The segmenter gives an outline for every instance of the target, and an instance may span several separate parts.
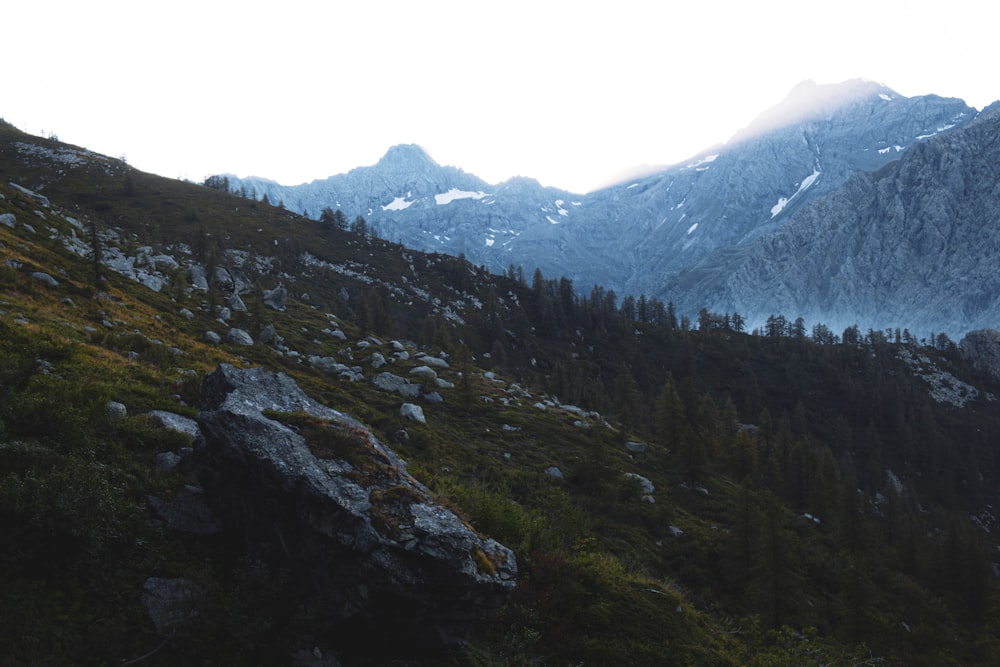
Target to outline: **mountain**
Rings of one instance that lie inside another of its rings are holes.
[[[574,206],[570,201],[580,198],[564,191],[543,187],[534,179],[516,178],[494,186],[455,167],[440,166],[418,145],[393,146],[374,166],[356,168],[347,173],[297,186],[283,186],[265,179],[228,177],[231,188],[258,199],[266,195],[271,202],[281,203],[288,209],[318,217],[323,208],[341,209],[351,219],[361,214],[377,235],[416,249],[444,252],[456,256],[464,253],[474,263],[486,265],[496,271],[505,269],[514,256],[511,244],[521,234],[536,227],[561,222]]]
[[[462,256],[497,273],[516,265],[571,279],[581,291],[597,284],[621,294],[645,295],[675,302],[691,317],[703,306],[717,307],[721,301],[704,301],[709,295],[689,288],[707,274],[726,275],[729,257],[755,240],[772,236],[808,203],[839,188],[854,174],[877,170],[901,156],[908,148],[960,129],[978,113],[959,100],[930,95],[908,98],[872,81],[852,80],[832,86],[805,82],[795,87],[785,100],[763,113],[725,145],[709,149],[683,163],[582,196],[546,187],[523,177],[493,186],[452,167],[441,167],[416,146],[393,147],[376,165],[301,186],[288,187],[256,179],[232,179],[233,187],[316,217],[323,207],[340,208],[350,217],[362,214],[377,235],[420,249]],[[929,313],[919,323],[962,333],[974,320],[933,319]],[[751,322],[767,317],[763,302],[733,301]],[[808,315],[829,319],[845,315],[810,307]],[[897,324],[880,320],[871,326]]]
[[[463,260],[316,223],[287,210],[206,187],[140,172],[121,161],[0,124],[0,568],[0,642],[7,664],[142,664],[445,665],[599,664],[604,665],[994,664],[1000,652],[998,567],[1000,332],[975,331],[954,345],[945,335],[928,342],[871,331],[840,341],[793,326],[751,335],[725,317],[684,328],[657,299],[619,304],[601,289],[584,299],[554,277],[531,282],[489,273]],[[930,202],[943,196],[931,168],[899,165],[899,181],[926,184]],[[397,161],[416,192],[422,172],[436,167],[407,148]]]
[[[789,313],[842,328],[858,321],[867,327],[900,326],[922,333],[945,330],[954,333],[995,326],[1000,317],[1000,281],[995,270],[1000,253],[1000,192],[996,187],[1000,157],[1000,105],[995,105],[954,133],[920,142],[880,170],[853,174],[841,188],[800,208],[779,231],[734,248],[717,251],[678,274],[666,287],[686,309],[705,306],[716,312]]]

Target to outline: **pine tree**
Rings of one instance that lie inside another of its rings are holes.
[[[96,221],[91,220],[89,224],[91,266],[93,271],[93,281],[94,297],[98,301],[104,284],[102,272],[103,266],[103,244],[98,229]]]

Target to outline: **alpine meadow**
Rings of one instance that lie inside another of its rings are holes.
[[[437,665],[464,667],[515,665],[984,665],[1000,663],[1000,284],[1000,111],[937,97],[906,98],[871,82],[847,82],[834,90],[805,83],[728,145],[584,195],[546,188],[525,177],[495,185],[433,161],[419,146],[396,146],[376,165],[297,187],[215,173],[198,183],[143,173],[126,161],[0,125],[0,665]]]

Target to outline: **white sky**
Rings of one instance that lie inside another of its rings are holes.
[[[515,175],[533,176],[544,184],[582,193],[635,165],[675,163],[728,138],[806,79],[828,84],[859,77],[882,82],[906,97],[931,93],[960,98],[978,109],[999,98],[992,3],[976,0],[955,5],[919,1],[843,0],[832,3],[721,0],[564,2],[553,0],[453,1],[338,0],[117,2],[109,0],[35,0],[5,4],[0,45],[5,72],[0,94],[0,117],[33,134],[54,133],[62,140],[113,156],[124,155],[137,169],[199,181],[213,173],[265,176],[292,185],[373,164],[395,143],[419,143],[442,165],[455,165],[494,184]]]

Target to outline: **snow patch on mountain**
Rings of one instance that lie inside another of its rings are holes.
[[[416,202],[413,201],[407,201],[405,197],[396,197],[392,202],[381,207],[383,211],[397,211],[404,210]]]
[[[771,208],[771,219],[776,216],[786,207],[788,203],[815,183],[821,173],[819,169],[814,168],[813,173],[802,180],[796,192],[788,198],[780,197],[776,205]]]
[[[489,195],[487,193],[480,191],[475,192],[460,190],[456,188],[451,188],[448,192],[435,195],[435,200],[437,205],[445,205],[460,199],[473,199],[480,200]]]
[[[704,157],[692,163],[686,165],[683,169],[694,169],[697,171],[705,171],[710,167],[704,166],[714,161],[720,156],[717,154],[712,154]]]

